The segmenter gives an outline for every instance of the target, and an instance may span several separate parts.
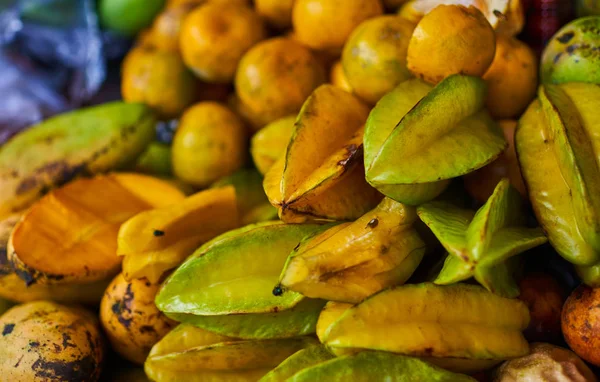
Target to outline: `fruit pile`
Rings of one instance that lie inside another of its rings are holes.
[[[573,20],[555,35],[539,61],[532,49],[516,38],[526,22],[520,0],[253,0],[170,0],[148,29],[139,34],[122,67],[122,100],[58,115],[24,131],[0,147],[0,343],[0,376],[11,381],[454,381],[596,381],[600,358],[600,16]],[[127,366],[115,354],[137,366]]]

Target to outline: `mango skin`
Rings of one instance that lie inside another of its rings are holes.
[[[155,116],[149,108],[140,104],[114,102],[66,113],[53,117],[30,128],[13,138],[0,148],[0,218],[28,207],[49,189],[59,186],[82,174],[93,174],[123,167],[134,160],[146,147],[155,136]]]
[[[559,30],[545,48],[542,57],[540,74],[542,83],[554,83],[579,82],[600,83],[600,16],[590,16],[583,18],[576,19]]]
[[[105,348],[97,320],[92,314],[82,309],[68,307],[47,301],[37,301],[12,308],[0,318],[0,328],[3,334],[0,338],[0,371],[3,380],[18,382],[69,381],[98,381],[101,372]]]

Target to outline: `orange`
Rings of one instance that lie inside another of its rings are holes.
[[[172,161],[173,171],[176,177],[189,184],[199,187],[205,187],[222,177],[231,174],[243,166],[246,160],[248,151],[247,132],[243,123],[237,115],[224,105],[214,102],[200,102],[187,110],[182,116],[174,137],[172,145]]]
[[[471,196],[480,202],[483,203],[490,197],[499,181],[504,177],[508,177],[512,186],[513,186],[520,192],[523,197],[527,198],[527,193],[521,173],[515,149],[514,140],[514,136],[517,125],[517,121],[513,120],[501,120],[499,124],[508,143],[507,149],[502,153],[498,159],[484,167],[463,177],[466,189]]]
[[[492,27],[480,10],[472,6],[468,8],[460,5],[439,5],[421,19],[416,28],[409,43],[407,60],[410,71],[417,76],[431,83],[437,83],[449,75],[458,73],[475,76],[482,76],[493,62],[495,51],[495,34]]]
[[[333,49],[339,52],[342,48],[346,40],[353,30],[363,21],[382,14],[383,8],[380,0],[296,0],[293,10],[292,17],[293,26],[299,40],[304,44],[314,49],[325,50]]]
[[[184,62],[200,79],[209,82],[231,82],[239,62],[244,53],[254,45],[266,37],[266,32],[261,18],[250,8],[246,6],[208,2],[195,9],[186,17],[180,32],[180,47]]]
[[[344,72],[341,61],[337,61],[332,67],[330,73],[330,81],[333,85],[351,93],[352,93],[352,89]]]
[[[412,22],[416,24],[422,19],[423,15],[419,11],[415,9],[416,4],[416,0],[410,0],[402,5],[398,10],[397,15]]]
[[[533,51],[524,43],[514,38],[498,35],[496,42],[496,51],[494,61],[483,77],[487,81],[488,87],[487,107],[492,116],[496,118],[515,118],[521,114],[535,96],[538,82],[538,68],[537,59]]]
[[[291,27],[292,23],[292,11],[295,0],[255,0],[254,2],[257,13],[266,20],[268,24],[278,29],[285,29]]]
[[[126,57],[123,64],[121,89],[123,99],[128,102],[139,102],[147,104],[156,110],[162,117],[169,118],[176,117],[195,100],[197,83],[191,72],[186,68],[181,59],[176,53],[159,51],[151,47],[141,46],[131,50]]]
[[[325,81],[325,72],[322,66],[308,48],[289,38],[280,37],[267,40],[256,45],[241,60],[235,79],[235,88],[240,101],[249,115],[256,116],[255,126],[261,127],[279,118],[298,112],[307,97],[311,94],[313,90]]]
[[[189,0],[167,8],[160,13],[155,19],[148,34],[149,42],[158,49],[168,51],[179,52],[179,35],[183,21],[190,12],[200,4],[199,0],[193,1]]]
[[[412,76],[406,65],[407,50],[415,25],[409,21],[394,15],[386,15],[373,18],[362,23],[354,30],[344,47],[342,58],[342,66],[347,79],[355,94],[373,106],[381,97],[399,84]]]

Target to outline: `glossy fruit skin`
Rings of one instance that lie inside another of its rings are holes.
[[[259,128],[275,120],[298,112],[305,100],[312,92],[316,88],[325,81],[325,73],[321,64],[315,57],[308,48],[289,38],[278,37],[261,42],[248,51],[241,60],[236,74],[235,83],[236,92],[241,104],[254,119],[254,125]]]
[[[578,19],[566,25],[555,34],[543,52],[540,73],[542,83],[554,83],[579,82],[600,83],[600,16],[591,16]]]
[[[352,31],[363,21],[382,14],[383,8],[380,0],[295,0],[292,16],[293,26],[299,40],[304,44],[316,50],[327,50],[340,51]]]
[[[330,74],[329,81],[331,84],[351,93],[352,93],[352,88],[348,81],[343,69],[342,63],[338,59],[332,66],[330,70]]]
[[[100,20],[105,27],[123,35],[132,36],[142,29],[150,24],[156,15],[164,6],[165,0],[101,0],[98,5]]]
[[[172,52],[162,52],[148,46],[140,46],[130,51],[123,62],[122,71],[122,81],[121,88],[123,99],[127,102],[138,102],[148,105],[165,118],[171,118],[177,116],[194,101],[196,94],[196,81],[191,72],[187,69],[179,56]]]
[[[183,60],[198,78],[208,82],[227,83],[232,81],[241,58],[254,45],[266,37],[266,32],[262,20],[251,8],[241,5],[208,2],[194,9],[185,19],[180,31],[179,42]]]
[[[281,30],[291,27],[292,23],[292,11],[295,0],[255,0],[254,2],[257,13],[263,17],[269,25]]]
[[[184,19],[188,16],[191,11],[201,4],[202,0],[188,0],[188,2],[184,2],[166,8],[155,18],[152,25],[142,40],[142,44],[148,44],[160,50],[165,51],[179,52],[179,36]]]
[[[600,288],[592,288],[585,285],[581,285],[570,295],[565,304],[562,311],[562,330],[566,341],[572,350],[578,355],[585,360],[596,366],[600,366],[600,331]]]
[[[452,74],[461,74],[475,76],[482,76],[491,65],[495,55],[495,31],[480,10],[472,6],[468,8],[458,5],[440,5],[424,16],[418,24],[411,38],[408,48],[408,69],[416,76],[435,84]]]
[[[541,273],[533,273],[526,276],[520,283],[520,292],[519,299],[525,302],[529,308],[531,321],[525,331],[525,337],[530,341],[539,341],[555,343],[561,340],[561,313],[563,304],[566,298],[566,294],[564,289],[554,278],[547,274]]]
[[[174,174],[182,180],[198,187],[205,187],[224,176],[230,175],[245,163],[247,154],[247,131],[241,120],[233,112],[223,105],[215,102],[201,102],[188,109],[182,117],[174,138],[172,146],[172,162]]]

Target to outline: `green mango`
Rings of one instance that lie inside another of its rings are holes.
[[[188,325],[182,324],[175,328],[153,347],[144,365],[146,373],[151,380],[162,382],[177,382],[184,381],[189,382],[224,381],[247,382],[256,381],[281,362],[291,355],[304,348],[314,346],[318,343],[314,338],[308,337],[256,341],[238,340],[213,333]]]
[[[172,176],[171,161],[171,146],[160,142],[155,141],[150,143],[144,152],[138,158],[134,168],[137,172],[160,176]]]
[[[296,373],[335,358],[335,357],[325,346],[313,346],[300,350],[289,357],[259,380],[259,382],[277,382],[284,381],[296,374]]]
[[[574,82],[600,83],[600,16],[595,15],[577,19],[564,26],[554,35],[545,48],[542,56],[540,70],[541,82],[556,84]]]
[[[415,381],[444,382],[476,382],[474,378],[465,375],[453,373],[435,366],[416,358],[402,356],[385,352],[364,351],[354,355],[341,356],[309,367],[300,371],[284,381],[289,382],[301,382],[324,381],[338,382],[345,381],[367,382],[378,381],[410,382]]]
[[[229,185],[233,185],[236,191],[236,197],[243,225],[245,225],[267,220],[277,220],[278,216],[277,209],[271,205],[263,189],[263,177],[256,169],[242,169],[229,176],[223,178],[213,184],[212,187],[221,187]]]
[[[269,224],[253,225],[229,232],[203,246],[188,258],[166,281],[158,293],[155,301],[158,308],[166,314],[178,313],[200,315],[224,315],[244,313],[271,313],[291,308],[302,300],[304,296],[293,292],[280,296],[275,296],[272,292],[288,255],[304,236],[326,229],[328,225],[306,224],[300,225],[276,222]]]
[[[321,311],[325,304],[324,300],[310,299],[304,299],[292,308],[272,313],[217,315],[201,315],[168,313],[168,317],[176,321],[189,324],[222,335],[244,339],[265,339],[288,338],[306,335],[314,334],[316,330],[316,325]]]
[[[522,201],[517,190],[512,187],[508,179],[504,178],[499,182],[490,198],[477,212],[456,207],[448,202],[436,201],[425,204],[417,208],[417,213],[421,219],[433,232],[449,254],[440,273],[434,283],[441,285],[453,284],[473,277],[489,291],[505,297],[517,297],[520,291],[513,277],[513,270],[509,259],[524,251],[545,243],[547,239],[540,228],[526,228]]]
[[[600,99],[600,89],[597,85],[584,83],[568,83],[557,85],[548,84],[540,87],[538,100],[533,102],[520,120],[515,136],[515,144],[524,180],[529,192],[530,200],[538,221],[546,233],[550,242],[560,255],[582,269],[583,274],[591,275],[584,269],[600,262],[600,198],[597,192],[600,186],[599,154],[600,150],[600,113],[597,106],[597,99]],[[585,277],[590,283],[589,276]]]
[[[49,189],[60,185],[82,174],[94,174],[121,168],[135,160],[143,151],[155,136],[155,116],[149,108],[141,104],[132,104],[120,102],[113,102],[106,104],[82,109],[55,116],[24,131],[10,140],[0,148],[0,218],[28,207]]]
[[[499,156],[507,146],[501,131],[484,109],[486,90],[485,82],[481,78],[452,74],[433,88],[419,80],[414,79],[401,83],[396,89],[384,96],[371,112],[367,121],[364,140],[366,177],[369,183],[387,196],[406,204],[415,205],[431,200],[444,191],[450,179],[468,173],[486,165]]]

